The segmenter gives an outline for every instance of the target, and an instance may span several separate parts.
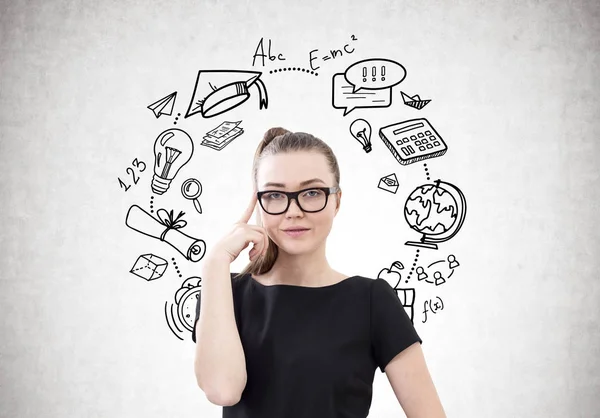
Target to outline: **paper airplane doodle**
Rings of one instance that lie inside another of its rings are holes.
[[[425,100],[421,100],[420,96],[419,95],[415,95],[411,97],[403,92],[401,92],[402,97],[405,105],[412,107],[418,110],[422,109],[426,105],[432,100],[429,99]]]
[[[210,118],[228,111],[244,103],[250,96],[249,89],[252,85],[256,85],[259,93],[259,109],[267,108],[268,100],[266,88],[260,77],[262,73],[253,71],[229,70],[200,70],[198,73],[191,101],[185,116],[186,118],[200,112],[204,118]]]
[[[170,94],[147,106],[148,109],[152,110],[157,119],[162,115],[171,115],[173,110],[177,94],[177,91]]]

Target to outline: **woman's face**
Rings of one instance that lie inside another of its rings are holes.
[[[324,209],[319,212],[313,213],[304,212],[300,209],[296,200],[290,200],[290,205],[286,212],[278,215],[270,215],[260,208],[262,224],[269,236],[278,246],[280,250],[290,254],[300,254],[310,252],[314,250],[324,243],[331,229],[334,218],[338,211],[341,192],[330,194]],[[334,175],[330,171],[325,156],[317,152],[303,151],[293,152],[267,156],[261,161],[257,174],[257,183],[258,191],[279,191],[292,192],[313,187],[335,187]],[[293,227],[300,227],[308,229],[300,234],[295,234],[284,231]],[[307,202],[317,194],[309,192],[304,194]],[[273,194],[268,199],[282,199],[283,195]]]

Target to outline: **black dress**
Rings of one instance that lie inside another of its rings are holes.
[[[383,373],[386,365],[399,353],[416,342],[423,343],[392,287],[385,280],[354,276],[332,285],[321,287],[307,287],[283,284],[264,286],[248,274],[234,279],[231,274],[235,317],[246,360],[247,382],[239,403],[223,407],[223,418],[367,418],[372,399],[372,385],[377,367]],[[192,337],[195,343],[195,329],[200,313],[200,301],[199,297]]]

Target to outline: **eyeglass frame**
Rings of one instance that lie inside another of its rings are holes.
[[[287,212],[291,204],[291,200],[295,200],[298,207],[302,212],[309,213],[317,213],[325,209],[328,203],[328,199],[330,195],[336,193],[340,191],[339,187],[334,186],[332,187],[311,187],[303,189],[293,192],[287,192],[279,190],[266,190],[257,192],[257,199],[261,207],[267,214],[274,215],[279,215]],[[301,193],[310,190],[321,190],[326,193],[325,198],[326,196],[325,203],[321,209],[314,211],[308,211],[302,208],[298,198]],[[279,193],[287,196],[287,205],[285,210],[276,213],[272,213],[266,210],[263,205],[262,200],[263,195],[268,193],[272,193],[274,192]]]

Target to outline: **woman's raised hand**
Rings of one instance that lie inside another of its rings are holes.
[[[247,224],[253,212],[257,202],[256,192],[254,191],[249,204],[239,220],[235,223],[233,227],[221,240],[217,242],[213,248],[212,253],[229,258],[231,264],[252,241],[253,245],[249,253],[249,257],[252,262],[258,256],[265,254],[269,244],[269,239],[265,229],[262,226]]]

